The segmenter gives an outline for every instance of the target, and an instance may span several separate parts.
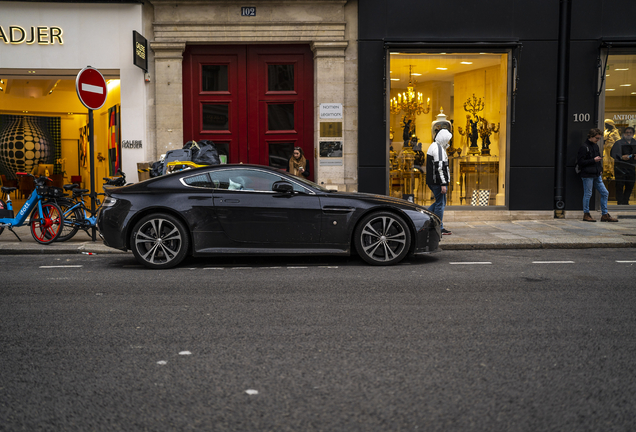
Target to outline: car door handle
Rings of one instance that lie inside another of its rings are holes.
[[[226,199],[221,201],[224,201],[222,202],[229,203],[240,203],[240,200],[236,199]]]

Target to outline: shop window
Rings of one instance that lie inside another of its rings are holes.
[[[228,109],[229,109],[228,104],[215,104],[205,103],[202,108],[202,129],[207,131],[212,130],[229,130],[228,118],[229,120]]]
[[[283,104],[268,104],[267,108],[268,122],[268,131],[281,130],[294,130],[294,103],[285,103]]]
[[[636,142],[631,128],[636,127],[636,54],[614,54],[610,53],[607,58],[604,81],[605,85],[604,110],[603,171],[603,180],[609,193],[608,205],[625,205],[636,204],[636,196],[634,189],[636,159],[628,156],[636,153]]]
[[[202,70],[201,74],[202,80],[202,92],[209,92],[228,91],[228,65],[202,65]]]
[[[294,64],[270,64],[268,67],[268,91],[294,91]]]
[[[451,180],[448,190],[447,206],[465,205],[479,207],[484,206],[505,205],[504,187],[507,144],[506,140],[508,108],[508,53],[409,53],[391,52],[390,57],[389,151],[390,195],[411,200],[419,204],[428,206],[434,201],[430,190],[426,185],[426,152],[440,129],[447,129],[454,135],[447,150]]]

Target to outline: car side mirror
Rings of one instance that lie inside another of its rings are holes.
[[[273,183],[272,187],[272,191],[280,193],[290,194],[293,193],[293,186],[291,183],[284,181],[277,181]]]

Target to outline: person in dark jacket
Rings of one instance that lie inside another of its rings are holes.
[[[601,195],[601,200],[602,222],[618,222],[618,220],[610,216],[607,209],[607,203],[609,194],[602,181],[602,157],[599,150],[598,143],[603,136],[602,130],[594,128],[588,132],[587,139],[580,147],[577,156],[577,164],[580,168],[580,174],[583,184],[584,193],[583,200],[583,208],[584,214],[583,221],[596,222],[591,216],[589,212],[589,204],[592,194],[593,188],[596,188]]]
[[[310,174],[309,161],[305,158],[304,153],[301,147],[295,147],[293,151],[293,156],[289,160],[288,164],[287,171],[294,175],[298,176],[302,176],[308,178]]]
[[[614,171],[616,182],[616,197],[618,205],[629,205],[629,201],[636,179],[636,141],[634,138],[634,128],[628,125],[623,132],[623,138],[615,142],[610,152],[611,157],[614,159]]]
[[[441,229],[443,235],[451,235],[451,231],[445,229],[443,223],[443,217],[446,200],[447,189],[450,182],[450,178],[448,164],[448,158],[446,150],[449,146],[452,135],[447,129],[440,129],[435,137],[435,141],[428,148],[426,159],[426,182],[435,197],[435,201],[429,208],[430,211],[437,215],[442,222]]]

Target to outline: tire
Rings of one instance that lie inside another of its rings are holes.
[[[166,214],[149,214],[136,223],[132,231],[130,242],[131,249],[137,261],[149,268],[156,269],[167,269],[178,265],[187,255],[189,248],[189,232],[182,222],[173,216]]]
[[[394,213],[383,211],[372,213],[364,217],[359,223],[354,232],[354,240],[357,252],[366,262],[372,265],[392,265],[401,261],[409,252],[411,241],[411,234],[408,226],[404,219]]]
[[[30,218],[30,229],[33,237],[39,244],[51,244],[58,237],[61,232],[62,225],[62,211],[54,202],[42,203],[43,219],[40,219],[39,211],[37,207],[33,211]]]
[[[81,222],[84,218],[83,212],[78,208],[69,211],[69,209],[75,205],[75,202],[63,200],[58,200],[57,204],[60,208],[62,212],[64,222],[60,234],[55,241],[58,242],[63,242],[69,240],[74,236],[75,236],[79,229],[78,222]]]

